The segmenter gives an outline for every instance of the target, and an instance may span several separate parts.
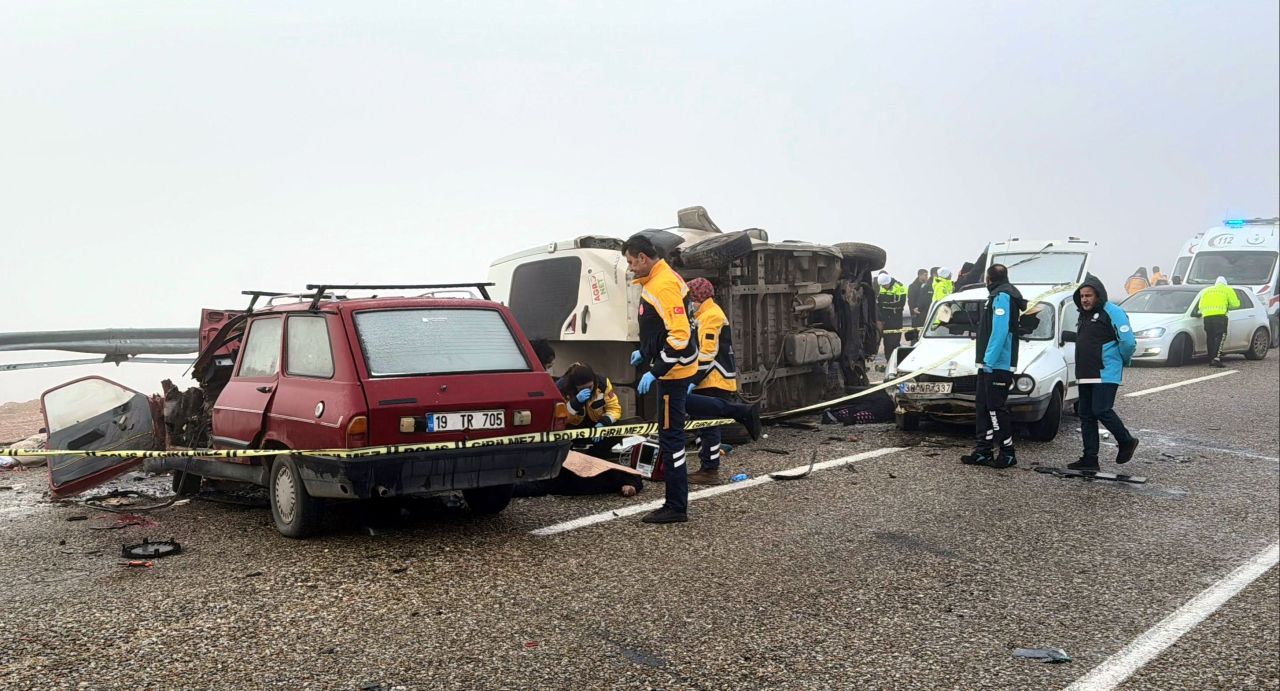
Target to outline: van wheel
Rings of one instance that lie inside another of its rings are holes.
[[[895,413],[895,425],[898,430],[911,432],[919,430],[921,422],[920,414],[916,413],[903,412],[905,413]]]
[[[490,515],[499,513],[509,505],[513,494],[514,485],[509,484],[462,490],[464,499],[472,512],[481,515]]]
[[[199,493],[202,481],[202,477],[188,471],[174,470],[172,473],[172,489],[175,494],[179,496],[191,496]]]
[[[1191,361],[1192,353],[1192,347],[1190,339],[1186,334],[1179,334],[1172,342],[1167,362],[1168,366],[1175,367],[1179,367],[1187,364]]]
[[[835,249],[839,251],[844,258],[867,263],[867,270],[876,271],[881,269],[886,265],[887,257],[885,250],[877,246],[865,243],[853,242],[844,242],[833,245]]]
[[[691,269],[719,269],[729,266],[734,260],[749,255],[752,250],[752,239],[743,230],[705,239],[681,250],[679,254],[679,265]]]
[[[1270,346],[1270,337],[1266,328],[1260,328],[1255,331],[1252,337],[1250,349],[1245,354],[1246,359],[1251,360],[1261,360],[1265,358]]]
[[[1037,441],[1048,442],[1055,439],[1060,429],[1063,411],[1063,395],[1060,389],[1055,388],[1048,407],[1043,417],[1028,426],[1030,438]]]
[[[292,538],[302,538],[313,535],[319,525],[322,507],[320,500],[310,496],[306,491],[295,462],[291,456],[280,455],[275,457],[271,471],[269,486],[269,496],[272,514],[276,528],[282,535]]]

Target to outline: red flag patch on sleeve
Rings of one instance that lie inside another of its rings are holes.
[[[681,315],[685,314],[685,311],[683,307],[679,306],[673,308],[673,313]]]

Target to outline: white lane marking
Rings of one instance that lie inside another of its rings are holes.
[[[1228,370],[1226,371],[1170,384],[1125,394],[1125,397],[1135,397],[1167,390],[1191,384],[1214,379],[1233,374],[1238,372],[1238,370]]]
[[[1242,590],[1277,564],[1280,559],[1280,543],[1274,543],[1243,565],[1196,596],[1068,687],[1066,691],[1104,691],[1113,689],[1156,657]]]
[[[640,504],[594,514],[533,530],[531,534],[537,536],[548,536],[653,510],[661,507],[664,501],[660,499]],[[715,496],[772,482],[772,478],[767,474],[739,482],[720,485],[692,492],[688,496],[689,501]],[[846,465],[854,462],[878,457],[904,450],[905,447],[886,447],[850,456],[816,463],[813,468],[814,472]],[[803,472],[808,469],[808,464],[776,472],[781,473]]]

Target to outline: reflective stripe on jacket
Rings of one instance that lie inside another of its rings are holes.
[[[722,309],[710,298],[701,303],[695,316],[699,341],[698,372],[694,380],[696,390],[707,389],[718,389],[730,392],[737,392],[735,355],[733,351],[732,330]]]
[[[660,379],[673,380],[690,378],[696,374],[698,353],[694,328],[689,317],[688,289],[683,279],[663,260],[659,260],[653,267],[648,276],[637,278],[634,282],[642,287],[639,314],[640,350],[644,364],[648,364],[651,372]]]
[[[558,383],[569,412],[568,425],[573,428],[588,422],[593,425],[599,422],[610,424],[618,422],[622,416],[621,404],[610,380],[602,376],[598,376],[593,386],[592,397],[584,404],[580,404],[576,399],[577,390],[567,386],[563,381]]]
[[[932,298],[935,303],[954,293],[954,284],[951,280],[940,277],[935,277],[932,284],[933,296]]]
[[[1199,309],[1203,317],[1226,315],[1230,309],[1239,309],[1240,301],[1234,289],[1227,285],[1214,285],[1203,292],[1200,298]]]

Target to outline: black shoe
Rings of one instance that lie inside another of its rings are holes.
[[[664,506],[649,513],[643,516],[641,520],[645,523],[656,524],[661,524],[687,522],[688,518],[687,513],[683,511],[678,511]]]
[[[1131,438],[1130,441],[1119,444],[1119,449],[1116,460],[1116,464],[1123,464],[1132,459],[1135,451],[1139,444],[1138,438]]]
[[[1070,470],[1098,472],[1099,468],[1099,464],[1096,458],[1087,458],[1083,457],[1076,462],[1070,463],[1066,466]]]
[[[1004,468],[1012,467],[1017,465],[1016,454],[1015,450],[1012,448],[1008,448],[1000,452],[1000,453],[991,467]]]
[[[960,457],[960,461],[964,464],[969,465],[986,465],[991,458],[991,454],[987,452],[975,450]]]
[[[1224,368],[1225,366],[1220,359],[1213,359],[1210,363],[1212,367],[1219,368]]]
[[[750,406],[746,419],[741,421],[753,441],[759,440],[762,433],[762,426],[759,413],[759,407],[757,403]]]

